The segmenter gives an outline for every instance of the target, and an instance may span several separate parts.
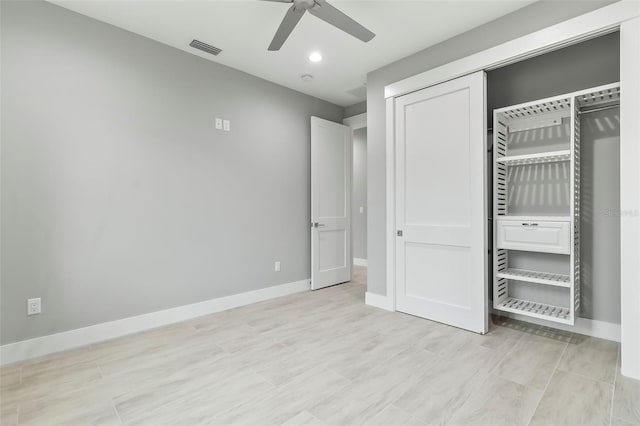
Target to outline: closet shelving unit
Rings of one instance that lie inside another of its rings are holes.
[[[620,91],[619,83],[603,86],[500,109],[494,111],[494,271],[493,302],[495,310],[509,312],[560,323],[573,325],[579,308],[580,292],[580,113],[614,106],[619,103]]]

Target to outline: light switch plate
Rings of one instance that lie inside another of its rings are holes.
[[[39,298],[35,298],[31,299],[27,299],[27,315],[33,315],[40,314],[41,312],[41,299]]]
[[[223,120],[220,118],[215,118],[215,128],[218,130],[222,130],[223,128]]]
[[[224,131],[230,131],[231,129],[231,125],[229,120],[223,120],[223,127]]]

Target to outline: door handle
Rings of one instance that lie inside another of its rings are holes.
[[[314,228],[323,227],[327,225],[321,223],[315,222],[313,224],[313,225]]]

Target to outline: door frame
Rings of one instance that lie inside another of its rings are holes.
[[[352,175],[351,180],[352,183],[351,188],[352,195],[351,199],[353,200],[353,141],[354,131],[363,128],[367,128],[367,116],[366,112],[360,114],[349,117],[343,119],[343,124],[350,127],[352,131],[352,166],[351,171]],[[353,221],[354,213],[352,210],[351,215],[351,232],[349,237],[351,240],[351,261],[353,266],[354,261],[353,248]],[[368,212],[368,196],[367,199],[367,205],[366,207]],[[360,266],[366,266],[365,264]]]
[[[640,314],[637,310],[637,304],[640,299],[640,267],[635,260],[640,249],[640,172],[638,168],[640,161],[640,148],[637,142],[640,138],[640,124],[634,118],[640,116],[640,56],[638,46],[640,35],[640,3],[632,1],[621,1],[610,5],[432,69],[389,85],[385,86],[386,110],[386,296],[375,295],[370,304],[389,310],[395,310],[395,131],[395,98],[446,81],[478,71],[494,69],[611,32],[620,31],[621,55],[620,74],[621,86],[625,93],[621,98],[621,118],[625,123],[621,130],[621,170],[621,308],[622,374],[640,380]]]
[[[343,124],[348,126],[352,128],[353,131],[358,129],[367,127],[367,112],[349,117],[343,119]]]

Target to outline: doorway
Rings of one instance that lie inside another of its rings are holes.
[[[353,159],[352,200],[352,236],[353,262],[354,266],[367,267],[367,129],[365,127],[353,130]]]
[[[367,275],[367,219],[368,215],[367,194],[367,139],[366,112],[342,120],[344,124],[351,127],[353,144],[352,159],[352,192],[351,217],[353,268],[352,281],[363,285],[363,290],[366,289]]]
[[[342,122],[352,129],[352,194],[351,198],[352,202],[351,209],[352,213],[351,217],[353,265],[357,267],[367,267],[367,215],[368,211],[367,204],[367,140],[366,113],[362,113],[351,117],[345,118]]]

